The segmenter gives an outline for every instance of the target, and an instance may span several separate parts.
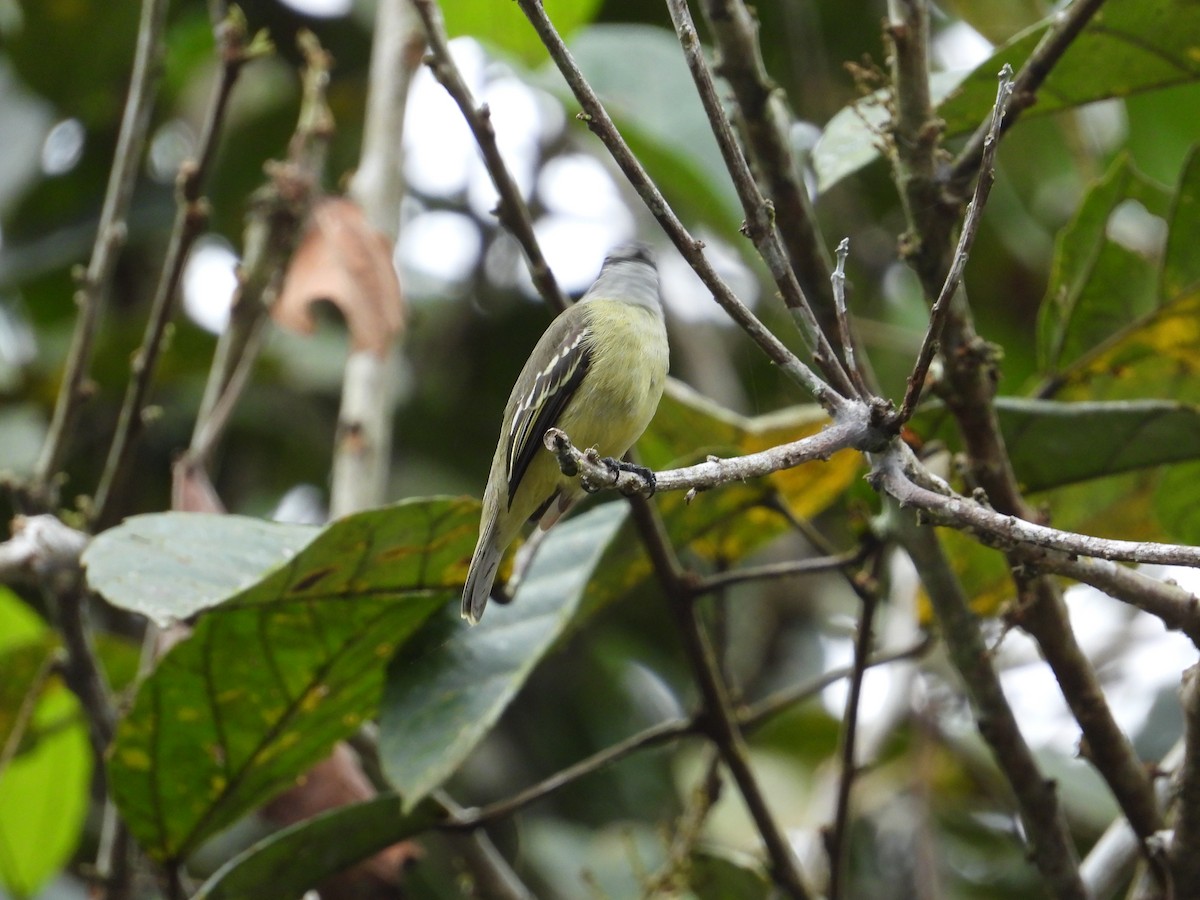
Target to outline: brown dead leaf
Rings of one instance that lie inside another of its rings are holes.
[[[184,454],[175,461],[172,467],[172,510],[183,512],[225,513],[226,510],[203,465],[194,459],[188,454]]]
[[[311,309],[313,303],[326,299],[337,306],[346,320],[354,350],[369,350],[381,357],[385,355],[393,339],[403,329],[405,314],[401,288],[392,263],[391,248],[388,240],[368,223],[359,206],[346,198],[326,198],[315,204],[305,231],[289,264],[281,292],[270,313],[281,327],[309,335],[315,327]]]

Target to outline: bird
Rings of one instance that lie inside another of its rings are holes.
[[[503,555],[527,521],[536,521],[543,531],[553,525],[584,492],[578,479],[563,475],[554,456],[543,447],[544,434],[552,427],[562,430],[578,448],[594,448],[604,457],[621,458],[645,431],[657,409],[668,375],[669,351],[656,263],[651,248],[640,241],[616,245],[606,256],[596,280],[579,301],[558,315],[539,339],[514,384],[504,412],[500,434],[484,492],[479,537],[468,570],[462,596],[461,617],[476,625],[489,599]]]

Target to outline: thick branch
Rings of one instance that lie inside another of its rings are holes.
[[[967,532],[988,545],[1002,550],[1019,549],[1026,545],[1060,551],[1071,555],[1126,562],[1200,567],[1200,548],[1171,544],[1107,539],[1059,530],[1000,513],[975,501],[949,491],[935,491],[914,482],[900,459],[901,454],[894,451],[887,454],[869,478],[878,489],[894,497],[904,506],[923,510],[933,522]]]

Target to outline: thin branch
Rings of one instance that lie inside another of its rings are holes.
[[[966,264],[980,224],[983,210],[995,178],[994,161],[1000,130],[1013,92],[1012,69],[1005,63],[998,76],[999,83],[997,95],[987,127],[978,177],[972,199],[968,206],[952,261],[938,297],[930,309],[929,324],[912,371],[907,380],[907,386],[900,409],[895,418],[898,425],[907,422],[912,416],[919,401],[928,371],[937,348],[937,344],[955,295],[961,284]]]
[[[1036,103],[1038,91],[1058,61],[1101,7],[1105,0],[1076,0],[1057,14],[1055,24],[1048,30],[1016,76],[1013,86],[1013,99],[1008,119],[1003,124],[1001,133],[1006,132],[1018,119],[1023,112]],[[984,166],[981,162],[987,150],[989,128],[983,124],[975,132],[950,167],[949,180],[952,184],[960,184],[967,181]]]
[[[837,262],[830,279],[835,314],[834,329],[841,341],[843,355],[855,392],[860,399],[869,399],[871,395],[856,356],[853,334],[849,318],[845,294],[845,266],[849,253],[849,238],[843,238],[838,244],[836,257]]]
[[[789,263],[775,226],[775,212],[758,187],[719,98],[693,22],[687,0],[666,0],[690,72],[746,217],[743,228],[766,264],[786,305],[791,311],[818,365],[831,384],[845,396],[853,396],[854,388],[849,375],[831,346]]]
[[[515,238],[523,250],[534,286],[545,301],[559,313],[571,305],[557,282],[540,249],[528,207],[500,152],[487,104],[477,105],[450,52],[442,14],[436,0],[411,0],[424,25],[430,51],[426,63],[436,79],[447,91],[458,106],[476,141],[488,172],[499,196],[499,202],[495,211],[500,221]]]
[[[689,586],[694,596],[717,592],[734,585],[755,581],[774,580],[836,570],[861,562],[864,556],[864,548],[857,548],[840,554],[796,560],[791,560],[718,572],[698,578]]]
[[[163,42],[167,0],[143,0],[132,75],[91,259],[74,298],[79,311],[62,381],[50,425],[33,473],[32,490],[45,504],[53,505],[56,492],[52,485],[73,432],[79,409],[90,393],[86,384],[100,315],[119,256],[127,237],[126,219],[142,157],[159,80],[162,72]]]
[[[1012,515],[1001,514],[975,501],[949,491],[943,493],[922,486],[911,480],[911,470],[906,472],[899,452],[894,451],[885,455],[868,479],[880,490],[896,498],[902,505],[922,510],[934,523],[950,526],[970,534],[990,546],[1005,550],[1029,545],[1097,559],[1140,563],[1200,567],[1200,548],[1171,544],[1107,539],[1059,530],[1030,522]]]
[[[82,575],[80,571],[71,587],[57,592],[45,591],[47,602],[53,610],[67,655],[64,671],[67,682],[79,699],[87,720],[92,747],[97,763],[102,764],[115,731],[116,715],[110,686],[96,654],[90,629],[85,618],[88,595],[81,583]]]
[[[715,271],[703,252],[703,243],[689,233],[625,142],[543,9],[540,0],[516,0],[531,22],[582,108],[580,115],[600,140],[672,242],[712,294],[714,299],[782,371],[804,388],[831,414],[845,405],[845,400],[791,352],[745,305]]]
[[[774,817],[749,762],[748,749],[734,712],[715,652],[697,614],[695,605],[684,586],[680,568],[664,528],[653,507],[644,499],[636,498],[630,501],[634,520],[676,620],[693,675],[701,694],[703,706],[702,720],[706,733],[714,743],[738,788],[765,846],[773,878],[778,886],[789,896],[801,900],[810,896],[789,842]]]
[[[834,303],[829,287],[832,263],[816,222],[816,216],[792,153],[788,133],[792,118],[782,90],[770,79],[762,59],[758,22],[753,11],[741,0],[701,0],[701,10],[718,51],[714,69],[730,86],[735,102],[735,123],[755,171],[775,207],[775,222],[804,291],[811,299],[822,331],[827,335],[835,333]]]
[[[146,403],[173,310],[179,284],[191,245],[208,222],[208,210],[201,191],[216,154],[218,139],[233,87],[244,65],[264,50],[259,38],[249,40],[244,17],[232,12],[216,32],[218,53],[222,64],[201,131],[197,159],[181,165],[177,182],[178,208],[142,342],[131,363],[131,376],[119,416],[117,427],[94,500],[91,518],[93,522],[102,521],[107,513],[112,493],[132,460],[133,445],[143,425]]]
[[[507,817],[581,779],[604,769],[635,753],[691,736],[698,736],[704,732],[698,716],[668,720],[649,727],[586,758],[507,798],[477,809],[465,811],[443,825],[450,830],[476,828]],[[833,684],[852,675],[855,666],[846,666],[835,669],[807,682],[781,689],[754,703],[738,708],[735,720],[745,733],[750,733],[787,710],[816,696]],[[870,668],[921,656],[933,646],[932,640],[926,637],[916,644],[891,652],[872,656],[866,665]]]

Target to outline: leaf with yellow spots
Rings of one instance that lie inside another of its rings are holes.
[[[148,591],[170,592],[173,574],[188,602],[212,606],[199,620],[191,637],[173,648],[141,686],[131,711],[118,725],[109,771],[113,794],[134,836],[157,859],[182,860],[205,839],[291,784],[376,711],[387,658],[416,632],[437,609],[453,605],[461,588],[461,563],[471,555],[480,508],[473,500],[416,500],[342,519],[322,530],[279,527],[228,517],[175,514],[136,518],[96,539],[85,560],[94,585],[116,604],[145,609],[153,601]],[[246,581],[250,559],[274,559],[270,571],[230,594],[221,590]],[[135,556],[150,573],[144,580],[118,576],[122,560],[127,566]],[[222,530],[229,540],[251,543],[229,548],[230,564],[224,567]],[[187,553],[193,545],[204,546],[204,553]]]

